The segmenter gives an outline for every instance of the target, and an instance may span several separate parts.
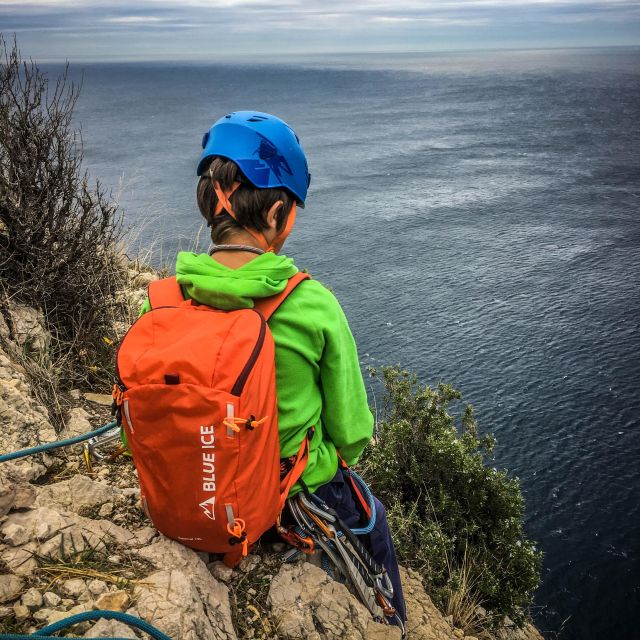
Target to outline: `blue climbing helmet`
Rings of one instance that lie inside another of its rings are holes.
[[[296,134],[287,123],[273,115],[254,111],[236,111],[225,115],[213,124],[209,131],[204,134],[202,142],[203,149],[197,169],[197,175],[201,177],[208,160],[213,156],[219,156],[231,160],[237,164],[246,178],[257,188],[285,188],[295,196],[299,206],[303,207],[310,181],[310,176],[305,155]]]

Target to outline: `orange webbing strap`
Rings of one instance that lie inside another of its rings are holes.
[[[281,480],[280,487],[280,512],[283,509],[285,502],[292,487],[300,478],[305,468],[308,461],[310,444],[314,434],[314,429],[312,426],[308,431],[296,455],[296,460],[292,468],[286,476]]]
[[[362,508],[369,519],[371,518],[371,509],[367,501],[362,494],[358,486],[350,472],[347,464],[338,452],[339,465],[345,473],[343,474],[347,479]]]
[[[150,303],[152,309],[160,307],[176,307],[181,305],[185,301],[180,285],[177,283],[176,276],[166,278],[151,282],[148,287],[148,296]]]
[[[310,278],[309,274],[301,272],[297,272],[294,276],[290,278],[284,290],[278,294],[265,298],[260,298],[254,299],[254,308],[262,314],[264,318],[268,321],[272,315],[292,291],[303,281]]]
[[[214,213],[214,217],[226,211],[237,223],[237,217],[230,201],[230,198],[233,194],[240,186],[241,182],[234,182],[228,190],[224,191],[218,181],[214,181],[214,188],[218,201]],[[264,251],[269,251],[271,248],[263,233],[246,226],[241,225],[258,243]]]

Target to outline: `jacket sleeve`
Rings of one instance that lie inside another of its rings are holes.
[[[324,309],[322,334],[324,343],[320,364],[320,375],[323,397],[322,420],[323,428],[338,450],[340,454],[350,466],[356,463],[373,434],[373,416],[369,408],[355,343],[345,315],[337,300],[330,294],[330,302]]]

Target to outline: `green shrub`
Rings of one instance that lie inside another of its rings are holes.
[[[117,295],[127,281],[118,249],[122,234],[121,218],[116,205],[98,182],[92,184],[83,166],[81,139],[73,124],[73,112],[79,89],[68,81],[66,70],[52,83],[34,62],[22,60],[15,41],[9,47],[0,33],[0,311],[5,312],[8,299],[42,310],[53,341],[42,368],[50,370],[54,386],[90,385],[109,381],[112,351],[103,339],[113,335],[113,323],[124,316],[123,304]]]
[[[378,417],[375,444],[367,449],[361,464],[363,474],[375,492],[386,506],[400,561],[421,572],[428,592],[442,610],[453,615],[455,621],[468,628],[478,621],[479,605],[489,612],[489,620],[501,621],[505,614],[520,623],[524,621],[526,608],[539,581],[541,555],[523,533],[524,504],[518,480],[486,464],[496,441],[490,436],[479,436],[471,406],[463,407],[459,426],[449,411],[450,404],[461,399],[461,394],[449,385],[441,384],[435,389],[419,386],[416,377],[396,367],[389,367],[372,374],[384,384],[383,406]]]

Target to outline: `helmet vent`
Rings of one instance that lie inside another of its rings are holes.
[[[263,116],[255,115],[253,116],[246,121],[249,122],[261,122],[267,120],[268,118]]]

